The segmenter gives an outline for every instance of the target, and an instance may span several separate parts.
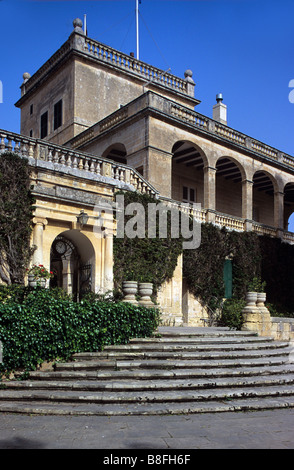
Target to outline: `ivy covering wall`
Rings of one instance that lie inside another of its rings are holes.
[[[114,281],[116,289],[120,289],[123,281],[128,280],[134,280],[140,282],[153,282],[155,293],[162,283],[172,278],[179,256],[182,252],[182,238],[171,238],[170,234],[171,218],[169,212],[167,215],[167,238],[158,238],[159,226],[157,217],[156,223],[156,238],[148,238],[148,204],[159,203],[151,196],[134,192],[120,192],[116,194],[123,194],[125,208],[132,203],[137,203],[141,204],[145,212],[145,224],[144,237],[140,238],[139,237],[129,238],[126,233],[123,238],[114,237]],[[134,213],[131,215],[125,215],[125,225],[132,219],[135,221]],[[134,221],[134,232],[137,228]]]
[[[224,268],[226,260],[231,260],[232,266],[232,299],[243,301],[253,279],[257,277],[266,282],[267,301],[272,304],[274,309],[284,315],[291,315],[294,310],[294,246],[284,243],[279,239],[266,236],[260,236],[253,232],[237,232],[218,227],[212,224],[201,224],[201,243],[198,249],[182,249],[182,239],[161,238],[149,239],[147,232],[147,211],[148,203],[155,201],[153,197],[136,193],[126,192],[125,197],[125,206],[131,202],[141,202],[146,209],[146,233],[144,238],[137,238],[130,239],[126,236],[121,239],[114,239],[114,267],[115,285],[119,288],[124,280],[131,280],[155,282],[155,291],[165,281],[172,278],[177,262],[178,256],[183,252],[183,275],[189,290],[202,304],[207,306],[214,311],[220,307],[225,295]],[[171,230],[169,225],[167,233]]]
[[[20,284],[24,283],[25,270],[30,260],[33,251],[30,247],[30,240],[32,228],[32,221],[34,206],[34,199],[31,192],[31,187],[28,160],[12,152],[5,152],[1,154],[0,163],[0,253],[0,279],[7,284],[11,284],[15,283]]]

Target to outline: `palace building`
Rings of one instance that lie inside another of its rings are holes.
[[[294,158],[228,126],[227,109],[221,94],[217,95],[211,118],[197,113],[197,106],[200,102],[196,96],[192,70],[187,70],[179,78],[89,38],[84,33],[81,20],[75,19],[73,32],[59,50],[32,75],[24,74],[20,97],[16,104],[21,113],[20,134],[0,130],[0,150],[15,150],[29,158],[36,201],[32,244],[36,245],[33,262],[43,264],[57,273],[55,283],[77,296],[86,289],[105,293],[113,288],[113,234],[115,230],[114,220],[104,208],[112,203],[115,191],[122,189],[155,195],[158,200],[176,206],[183,202],[202,204],[197,218],[232,230],[249,231],[281,238],[288,243],[294,243],[294,234],[288,231],[288,220],[294,209]],[[174,278],[163,286],[157,299],[166,318],[177,324],[199,325],[206,313],[197,301],[187,291],[182,275],[182,260],[179,258]]]

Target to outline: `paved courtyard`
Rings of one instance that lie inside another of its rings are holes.
[[[251,412],[233,412],[170,416],[130,416],[126,417],[82,416],[63,417],[59,416],[33,416],[6,414],[0,414],[0,449],[101,449],[106,451],[112,449],[124,450],[155,449],[169,450],[198,449],[294,449],[294,409]]]

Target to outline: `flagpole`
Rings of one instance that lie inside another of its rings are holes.
[[[139,0],[136,0],[136,34],[137,52],[137,58],[139,61]]]

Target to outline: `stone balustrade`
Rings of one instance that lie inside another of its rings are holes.
[[[294,169],[294,158],[290,155],[281,152],[276,149],[246,135],[225,125],[219,123],[205,116],[178,104],[170,103],[170,115],[186,123],[201,129],[209,133],[220,137],[225,140],[232,142],[239,146],[245,147],[250,151],[269,159],[283,164]]]
[[[238,148],[245,149],[251,153],[253,158],[258,155],[271,163],[280,164],[293,170],[294,166],[294,157],[284,153],[274,148],[233,129],[195,111],[149,91],[122,108],[116,111],[109,116],[72,139],[68,144],[73,148],[78,148],[117,124],[125,119],[133,116],[147,107],[157,110],[162,114],[178,120],[203,132],[207,135],[211,135],[233,144]]]
[[[25,157],[34,159],[36,162],[41,161],[51,162],[73,170],[80,170],[82,175],[86,178],[89,173],[101,176],[106,176],[124,183],[132,185],[137,191],[155,196],[159,192],[149,183],[134,169],[126,165],[117,163],[107,159],[97,157],[93,155],[78,151],[65,147],[56,145],[41,139],[35,139],[6,131],[0,129],[0,153],[6,151],[12,151],[20,154]]]
[[[215,224],[221,226],[221,227],[225,227],[230,230],[240,231],[244,231],[244,220],[240,218],[224,214],[219,213],[215,213]]]
[[[129,55],[123,53],[87,37],[85,39],[85,49],[83,51],[98,59],[126,71],[139,76],[144,79],[146,83],[153,82],[172,89],[181,93],[187,94],[187,81],[143,62]]]
[[[31,138],[3,130],[0,130],[0,153],[6,151],[12,151],[20,154],[25,157],[34,159],[37,166],[39,161],[51,162],[60,165],[59,169],[64,167],[64,171],[68,168],[79,170],[86,179],[91,174],[102,176],[106,176],[120,182],[132,185],[136,191],[158,197],[160,201],[166,203],[168,207],[175,207],[193,217],[201,223],[212,221],[215,225],[226,228],[229,230],[242,231],[246,230],[246,221],[242,218],[214,211],[214,220],[211,220],[211,216],[206,209],[200,209],[192,204],[186,204],[166,197],[160,196],[157,190],[149,183],[134,168],[104,158],[100,158],[94,155],[53,144],[44,140]],[[259,235],[277,236],[277,228],[269,226],[252,221],[252,230]],[[283,240],[288,243],[294,244],[294,233],[285,231],[281,231]],[[56,167],[54,171],[59,171]]]

